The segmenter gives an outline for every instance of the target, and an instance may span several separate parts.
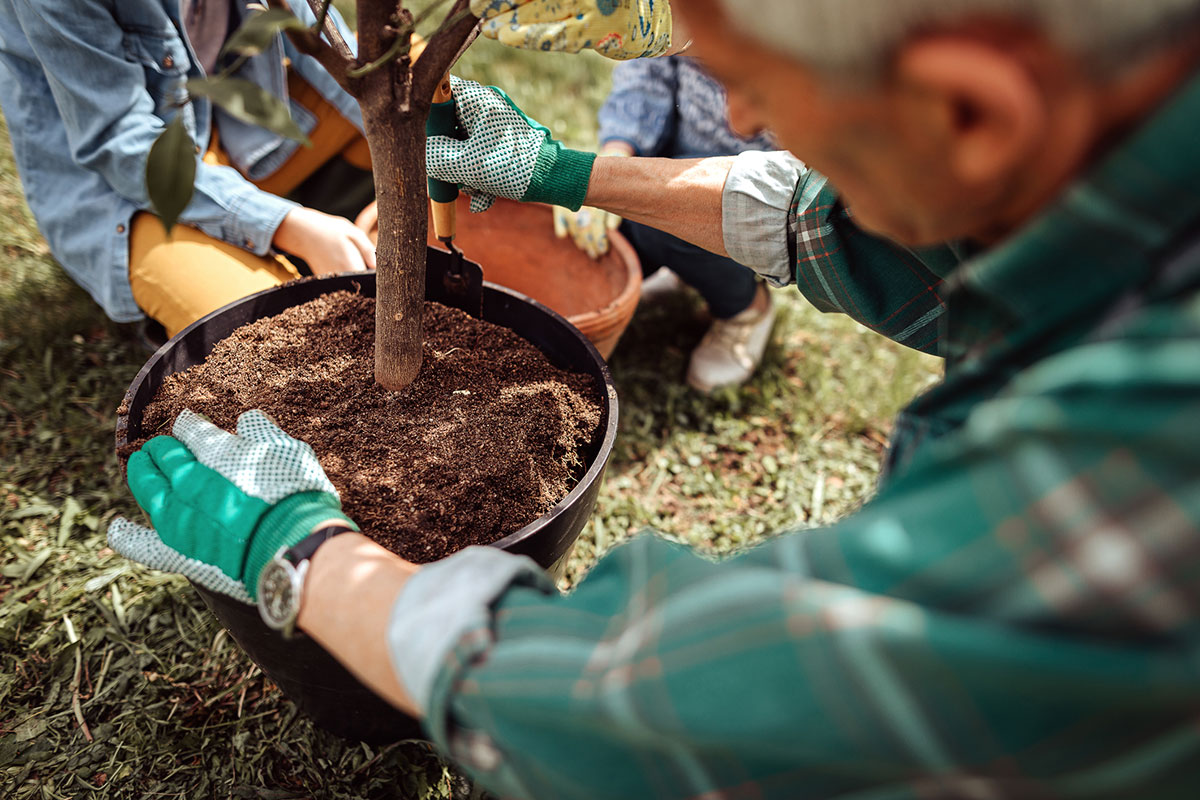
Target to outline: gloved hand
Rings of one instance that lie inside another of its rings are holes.
[[[584,49],[592,49],[609,58],[621,60],[662,55],[671,44],[672,18],[668,0],[471,0],[471,12],[483,21],[481,30],[484,35],[509,46],[529,50],[578,52]]]
[[[170,436],[155,436],[129,458],[126,475],[132,492],[153,523],[155,531],[118,516],[108,528],[108,542],[116,552],[153,568],[181,574],[202,586],[246,602],[255,600],[259,573],[281,547],[292,547],[322,525],[335,520],[357,530],[357,526],[342,512],[339,497],[308,444],[289,437],[262,412],[254,409],[239,416],[236,435],[225,432],[187,409],[179,414]]]
[[[570,235],[576,246],[594,260],[598,259],[610,249],[609,232],[616,229],[621,223],[621,217],[598,208],[584,207],[576,212],[560,207],[554,207],[554,223],[555,233],[558,238],[565,238]]]
[[[579,210],[587,193],[595,154],[568,149],[552,137],[548,129],[526,116],[502,90],[451,76],[452,89],[459,120],[468,137],[462,140],[441,136],[427,137],[428,177],[459,185],[472,196],[471,211],[478,212],[488,209],[497,196],[527,202],[542,202]]]

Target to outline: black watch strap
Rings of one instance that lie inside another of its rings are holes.
[[[294,564],[298,564],[302,561],[309,559],[314,555],[318,548],[334,536],[355,530],[345,524],[335,523],[321,527],[289,549],[284,553],[283,557]]]

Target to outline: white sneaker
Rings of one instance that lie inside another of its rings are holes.
[[[650,275],[644,278],[641,285],[640,302],[651,304],[661,301],[671,294],[681,291],[684,285],[676,273],[667,267],[663,266]]]
[[[719,387],[740,385],[752,376],[762,360],[774,321],[775,310],[768,292],[766,308],[761,310],[750,308],[727,320],[716,320],[691,355],[687,379],[689,385],[700,392],[709,393]]]

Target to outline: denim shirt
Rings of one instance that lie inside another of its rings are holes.
[[[176,113],[181,113],[198,150],[194,197],[179,219],[209,236],[265,256],[280,222],[297,204],[258,189],[248,179],[265,178],[281,166],[299,145],[263,129],[237,121],[199,97],[179,112],[174,107],[186,98],[185,80],[203,75],[180,22],[178,0],[0,0],[0,100],[27,200],[52,253],[72,278],[91,294],[113,320],[127,322],[143,317],[133,298],[128,276],[130,222],[135,212],[150,209],[145,182],[145,162],[152,143]],[[236,75],[287,99],[285,60],[345,117],[362,129],[359,107],[311,57],[302,54],[280,35],[265,52],[248,60]],[[204,164],[198,155],[206,150],[215,123],[234,168]],[[289,98],[291,112],[303,130],[311,132],[317,120]],[[288,0],[294,14],[311,24],[315,20],[305,0]],[[352,48],[356,43],[341,19],[334,16]],[[247,14],[246,2],[236,2],[237,14]]]
[[[748,151],[774,150],[777,146],[767,133],[747,139],[741,137],[729,128],[725,89],[700,68],[692,58],[683,55],[662,58],[642,59],[621,62],[613,70],[611,91],[599,113],[599,141],[603,144],[613,141],[624,141],[633,147],[636,155],[650,157],[693,158],[737,154]]]

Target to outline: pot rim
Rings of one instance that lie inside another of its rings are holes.
[[[571,491],[545,513],[524,526],[488,545],[507,550],[531,537],[568,509],[592,482],[600,480],[612,452],[618,428],[618,396],[611,372],[606,362],[594,345],[570,320],[544,304],[520,292],[485,280],[484,288],[536,307],[550,317],[583,344],[599,368],[602,379],[603,404],[607,415],[607,422],[597,449],[597,454]],[[118,453],[129,444],[128,431],[130,409],[137,391],[153,369],[181,339],[194,329],[242,304],[253,302],[262,296],[289,286],[319,281],[361,278],[365,273],[348,272],[331,275],[313,276],[272,287],[240,298],[207,314],[189,325],[168,340],[146,361],[126,390],[118,410],[115,432],[115,443]]]
[[[625,281],[621,290],[603,306],[574,314],[565,318],[573,325],[581,329],[590,326],[602,334],[626,321],[631,316],[639,301],[642,278],[642,265],[635,248],[619,230],[610,230],[608,234],[610,250],[624,268]],[[552,222],[554,207],[544,203],[527,203],[504,198],[496,198],[493,207],[502,209],[509,206],[544,209]],[[447,253],[451,252],[440,243],[430,243],[429,246]],[[487,268],[485,264],[483,269],[486,284]],[[581,249],[582,258],[589,259]],[[521,297],[529,296],[516,292]]]

